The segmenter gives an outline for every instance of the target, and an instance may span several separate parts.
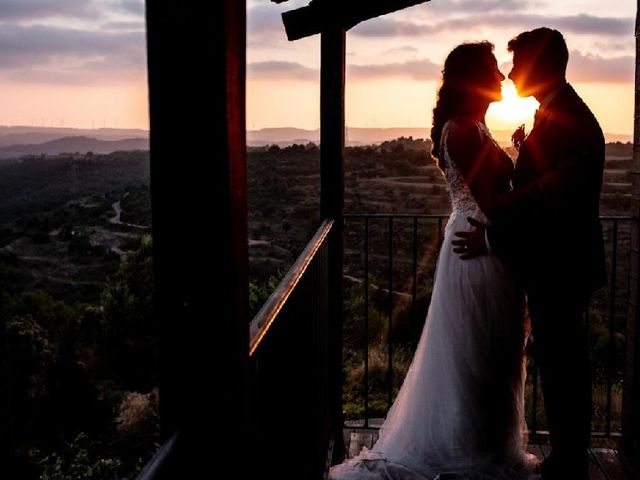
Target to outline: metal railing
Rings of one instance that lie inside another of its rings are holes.
[[[359,385],[347,385],[344,397],[348,404],[346,424],[349,428],[371,427],[373,417],[379,422],[391,405],[403,379],[403,368],[395,364],[399,360],[407,367],[407,352],[416,345],[430,297],[430,289],[447,214],[345,214],[345,277],[353,283],[345,288],[345,308],[354,303],[353,298],[362,295],[362,314],[355,320],[362,325],[349,325],[350,319],[345,314],[345,325],[351,329],[351,344],[345,340],[345,359],[351,356],[351,364],[363,369]],[[620,410],[626,336],[626,312],[629,296],[629,257],[632,225],[639,219],[626,216],[601,216],[607,256],[608,286],[595,294],[588,315],[589,334],[594,381],[593,388],[594,404],[592,437],[620,437]],[[546,435],[546,429],[537,364],[534,356],[530,355],[527,361],[527,421],[531,434]],[[379,382],[372,382],[372,358],[376,359],[375,372]],[[383,329],[379,326],[381,317],[387,322]],[[398,335],[396,322],[405,333]],[[371,324],[372,315],[377,319],[374,329]],[[380,385],[380,375],[384,375],[384,386]],[[398,347],[403,355],[394,353]],[[408,329],[413,337],[408,339]],[[372,408],[372,397],[376,405]]]

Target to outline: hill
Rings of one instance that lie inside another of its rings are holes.
[[[143,138],[148,139],[149,135],[148,130],[136,129],[103,128],[93,129],[42,127],[15,126],[0,126],[0,147],[15,145],[34,144],[46,142],[65,137],[88,137],[103,140],[113,141],[134,138]]]
[[[27,157],[15,162],[0,163],[0,223],[11,222],[34,215],[43,215],[51,212],[67,202],[93,196],[102,198],[131,187],[149,187],[149,152],[139,151],[117,152],[105,155],[62,155],[51,157]],[[150,218],[136,221],[150,223]]]
[[[252,147],[276,144],[281,147],[296,144],[306,144],[310,143],[320,144],[320,129],[311,130],[286,127],[280,128],[267,128],[247,131],[247,145]],[[377,145],[401,137],[426,138],[430,137],[430,128],[369,128],[347,127],[345,140],[346,146],[354,146]],[[501,145],[506,146],[510,145],[511,130],[496,130],[492,131],[494,137]],[[606,142],[620,142],[624,143],[632,141],[632,135],[613,134],[605,133]]]
[[[123,129],[109,128],[89,129],[13,126],[0,126],[0,158],[8,158],[12,156],[82,152],[107,153],[118,150],[127,150],[148,149],[149,131],[140,129]],[[304,129],[289,127],[254,129],[246,131],[247,147],[263,147],[267,145],[277,145],[281,147],[297,144],[306,145],[310,143],[320,144],[320,129]],[[420,139],[430,138],[430,128],[413,127],[375,128],[347,127],[345,141],[347,146],[356,146],[377,145],[402,137]],[[511,130],[493,130],[493,135],[500,144],[506,147],[510,145]],[[632,141],[632,135],[605,133],[606,142],[617,142],[626,143]],[[101,143],[89,144],[86,138],[104,142],[128,141],[122,145]],[[76,139],[58,145],[48,143],[60,139]]]
[[[129,138],[117,140],[104,140],[82,136],[74,136],[72,137],[63,137],[41,143],[31,144],[16,144],[0,147],[0,159],[4,159],[17,158],[30,155],[56,155],[64,153],[85,153],[89,152],[105,154],[117,151],[149,150],[149,141],[145,138]]]

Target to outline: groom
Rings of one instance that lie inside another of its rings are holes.
[[[565,479],[588,480],[588,446],[590,439],[591,389],[585,315],[592,293],[606,282],[604,250],[599,214],[599,200],[604,164],[604,137],[596,119],[565,78],[569,50],[560,32],[545,27],[520,34],[509,42],[508,50],[513,53],[513,67],[509,75],[521,97],[534,96],[540,104],[532,130],[521,144],[513,178],[513,190],[541,179],[547,173],[557,171],[559,180],[550,188],[540,186],[536,196],[514,209],[515,214],[488,227],[472,219],[468,219],[476,228],[471,232],[458,232],[454,250],[465,260],[489,251],[503,258],[512,265],[525,290],[541,377],[552,451],[541,467],[542,479],[547,480]]]

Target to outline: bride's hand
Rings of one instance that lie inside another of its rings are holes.
[[[470,231],[461,231],[455,232],[455,236],[459,238],[459,240],[453,240],[452,242],[454,254],[455,253],[459,254],[460,258],[464,260],[471,259],[487,253],[487,248],[485,240],[485,235],[486,225],[479,221],[469,216],[466,220],[475,228]]]

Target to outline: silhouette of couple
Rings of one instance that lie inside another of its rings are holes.
[[[452,208],[438,260],[430,307],[416,352],[401,389],[380,430],[380,437],[371,450],[364,449],[358,456],[330,469],[331,480],[359,479],[474,479],[588,479],[588,445],[590,437],[591,395],[585,316],[591,294],[605,283],[605,259],[599,215],[599,199],[604,163],[604,137],[595,117],[564,78],[569,54],[563,36],[556,30],[541,28],[519,34],[509,42],[508,49],[513,55],[513,67],[509,75],[521,96],[534,96],[540,103],[531,132],[525,137],[521,129],[514,134],[514,145],[520,148],[515,165],[491,136],[483,120],[489,104],[501,99],[501,74],[489,42],[461,44],[452,50],[445,61],[442,82],[433,116],[433,153],[449,187]],[[526,451],[526,426],[524,420],[525,340],[524,304],[528,309],[540,372],[552,452],[540,466]]]

